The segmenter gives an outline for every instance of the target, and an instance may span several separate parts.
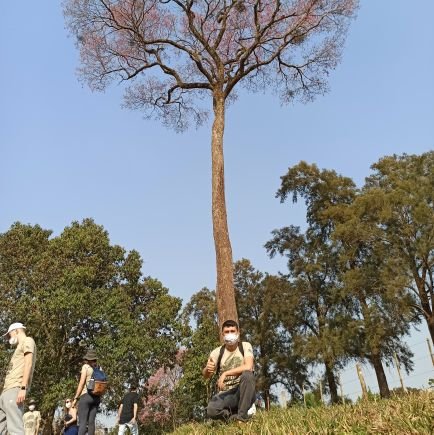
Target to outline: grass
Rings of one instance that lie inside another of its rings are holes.
[[[418,393],[411,393],[407,395],[386,400],[362,402],[352,405],[339,405],[315,408],[293,407],[287,409],[275,408],[267,412],[263,411],[257,413],[253,420],[245,424],[235,423],[225,424],[220,422],[192,423],[178,428],[172,435],[249,435],[272,435],[283,434],[287,435],[308,434],[434,434],[434,392],[423,391]]]

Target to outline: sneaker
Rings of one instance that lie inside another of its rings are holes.
[[[229,422],[233,422],[234,421],[240,423],[246,423],[250,421],[252,419],[248,416],[245,416],[245,417],[238,414],[234,414],[230,416],[229,421]]]
[[[250,416],[252,416],[256,414],[256,407],[254,402],[253,404],[249,410],[247,411],[247,415]]]

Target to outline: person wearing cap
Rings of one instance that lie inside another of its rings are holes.
[[[93,368],[97,366],[97,356],[95,350],[89,349],[83,357],[84,363],[81,369],[81,374],[72,406],[75,407],[78,400],[78,410],[79,428],[78,435],[85,435],[87,430],[88,435],[95,435],[95,421],[96,415],[100,401],[100,397],[89,394],[87,388],[93,372]]]
[[[22,323],[18,322],[10,325],[7,332],[3,335],[9,339],[9,345],[16,347],[7,369],[2,392],[0,396],[0,434],[24,435],[23,410],[25,400],[31,385],[36,359],[36,346],[33,338],[27,336],[25,332],[26,328]]]
[[[29,409],[23,416],[23,420],[25,435],[38,435],[41,418],[40,411],[36,411],[36,403],[34,399],[29,400],[28,409]]]

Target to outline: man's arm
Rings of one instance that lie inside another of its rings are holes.
[[[23,376],[21,384],[21,386],[28,387],[29,380],[32,368],[33,354],[32,352],[28,352],[24,354],[24,367]],[[19,404],[23,403],[26,397],[26,389],[20,389],[15,403]]]
[[[41,416],[40,411],[37,417],[36,422],[35,435],[38,435],[39,433],[39,429],[41,418]]]
[[[133,416],[132,423],[135,424],[137,420],[137,415],[138,405],[137,403],[138,402],[134,403],[133,408]]]
[[[246,355],[243,360],[243,364],[239,366],[226,371],[221,374],[218,381],[218,385],[219,389],[223,389],[224,385],[224,381],[227,376],[239,376],[245,371],[253,371],[254,363],[253,356],[251,355]]]
[[[205,379],[209,379],[214,373],[215,369],[215,364],[211,357],[209,357],[209,358],[206,365],[202,371],[202,373]]]
[[[117,420],[119,422],[123,407],[123,404],[121,403],[118,409],[118,413]]]

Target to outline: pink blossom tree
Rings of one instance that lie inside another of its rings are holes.
[[[138,417],[140,422],[147,426],[155,424],[158,426],[163,427],[168,425],[175,426],[176,412],[177,401],[173,399],[173,394],[178,383],[182,376],[182,370],[181,365],[185,351],[180,350],[176,357],[176,364],[172,368],[164,367],[160,367],[148,380],[145,386],[146,397],[143,401],[143,405]]]
[[[241,86],[253,91],[272,89],[285,103],[297,98],[309,102],[315,95],[324,93],[327,87],[327,75],[339,60],[349,20],[354,14],[359,0],[64,0],[64,10],[68,29],[76,36],[81,57],[80,75],[93,89],[102,90],[113,80],[129,83],[125,93],[125,106],[143,111],[145,116],[159,118],[166,125],[180,131],[186,129],[191,121],[199,125],[205,121],[208,113],[207,98],[211,96],[213,118],[211,140],[212,172],[212,217],[216,256],[217,278],[216,292],[219,323],[229,318],[237,319],[233,282],[233,259],[228,229],[225,199],[223,142],[225,122],[225,110],[229,101],[236,97],[236,89]]]

